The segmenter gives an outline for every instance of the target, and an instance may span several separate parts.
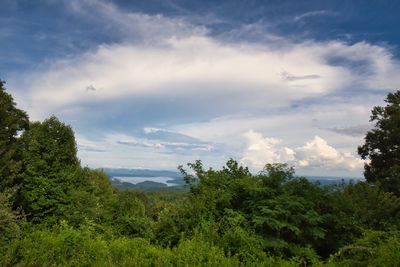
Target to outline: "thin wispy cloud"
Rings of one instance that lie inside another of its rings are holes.
[[[173,36],[177,38],[194,35],[205,35],[207,32],[207,28],[201,26],[197,26],[190,23],[183,18],[174,18],[166,17],[161,14],[154,15],[150,15],[142,13],[128,12],[122,10],[110,2],[99,0],[72,0],[64,2],[70,11],[86,20],[92,21],[104,27],[113,34],[121,35],[122,39],[132,42],[136,42],[150,44],[155,44],[161,39]]]
[[[317,11],[312,11],[301,14],[294,17],[293,20],[295,22],[297,22],[311,18],[316,17],[334,16],[337,15],[336,13],[331,11],[325,10],[315,10]]]
[[[303,75],[297,76],[296,76],[285,71],[284,70],[281,74],[283,80],[288,81],[304,80],[307,79],[316,79],[321,78],[321,76],[316,74]]]
[[[341,127],[325,128],[325,130],[331,131],[339,134],[352,136],[356,137],[361,136],[365,136],[366,132],[370,131],[373,127],[373,125],[369,124],[365,124],[363,125],[358,125],[346,127]]]

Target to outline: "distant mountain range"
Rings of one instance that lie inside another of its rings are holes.
[[[114,168],[102,168],[102,169],[105,173],[111,177],[121,176],[132,177],[165,177],[178,178],[182,178],[182,176],[180,172],[175,171],[161,170],[140,169],[136,169]]]
[[[351,183],[355,183],[359,181],[364,180],[364,178],[354,177],[340,177],[320,176],[302,176],[300,177],[304,177],[309,181],[313,183],[318,182],[322,185],[338,184],[343,183],[347,184]]]
[[[185,183],[183,179],[182,174],[176,171],[162,170],[138,169],[112,168],[101,168],[110,178],[112,184],[117,188],[121,189],[138,188],[142,189],[171,190],[176,190],[183,191]],[[362,178],[340,177],[309,176],[308,176],[301,176],[306,178],[311,182],[318,182],[322,185],[325,185],[356,182],[363,179]]]
[[[183,179],[182,174],[176,171],[160,170],[138,169],[110,168],[103,168],[102,170],[109,176],[112,183],[114,187],[122,189],[136,188],[145,189],[152,189],[177,190],[181,190],[181,187],[184,187],[185,183]]]

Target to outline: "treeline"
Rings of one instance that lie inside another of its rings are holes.
[[[189,192],[146,192],[114,189],[106,175],[102,172],[81,167],[76,154],[77,150],[73,130],[53,116],[42,122],[30,122],[26,113],[18,109],[1,81],[0,93],[0,266],[397,266],[400,261],[400,200],[395,182],[399,180],[396,153],[390,158],[392,165],[384,167],[388,175],[377,177],[379,163],[373,161],[367,165],[368,181],[350,185],[323,186],[309,182],[304,178],[296,177],[293,168],[284,164],[267,164],[262,172],[252,175],[248,169],[231,160],[220,170],[203,168],[201,161],[189,164],[190,172],[180,165]],[[367,147],[367,143],[359,150],[366,157],[377,149],[372,145]],[[399,134],[400,124],[392,123],[390,134]],[[392,146],[388,151],[392,153],[400,144],[384,144]],[[400,108],[393,112],[400,117]],[[390,108],[397,104],[389,103]]]

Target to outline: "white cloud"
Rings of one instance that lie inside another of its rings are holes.
[[[22,101],[33,115],[42,118],[52,113],[61,113],[75,106],[80,106],[99,102],[145,96],[167,96],[204,95],[206,103],[194,102],[195,105],[207,104],[209,111],[214,111],[214,116],[221,116],[221,106],[228,110],[255,110],[288,105],[291,101],[319,97],[344,90],[358,84],[366,89],[391,88],[399,81],[393,73],[400,70],[397,63],[390,59],[383,48],[362,44],[348,45],[336,42],[320,43],[289,44],[283,49],[264,47],[258,45],[221,43],[209,37],[201,36],[192,36],[178,39],[174,38],[165,39],[163,47],[131,44],[100,46],[97,50],[72,59],[56,62],[43,72],[32,74]],[[349,55],[355,60],[366,61],[367,66],[373,66],[374,73],[354,73],[351,66],[330,64],[329,58],[336,55],[342,57]],[[97,91],[85,90],[89,86],[95,87]],[[287,73],[284,78],[281,73]],[[289,72],[291,79],[287,78]]]
[[[337,98],[319,99],[313,103],[309,103],[295,108],[282,109],[277,112],[264,113],[255,115],[247,114],[214,118],[208,121],[177,125],[174,129],[180,132],[200,139],[209,141],[214,140],[221,142],[233,139],[237,143],[241,142],[238,138],[242,133],[252,129],[267,136],[274,136],[284,140],[291,146],[297,146],[316,134],[328,138],[336,146],[351,145],[354,149],[359,144],[361,144],[363,135],[353,136],[344,136],[331,130],[332,127],[342,128],[346,128],[350,126],[368,123],[371,109],[374,105],[380,104],[381,100],[374,95],[363,94],[349,99],[347,103],[341,98]]]
[[[189,153],[195,151],[204,151],[209,152],[216,149],[213,144],[194,139],[189,136],[181,135],[181,134],[155,128],[144,128],[145,136],[141,137],[118,133],[108,134],[96,140],[90,140],[80,135],[77,135],[78,150],[90,152],[111,152],[116,149],[122,150],[127,149],[133,151],[137,149],[143,151],[143,150],[163,152],[178,151],[177,153]],[[171,136],[162,136],[156,137],[148,135],[159,131],[168,132]],[[170,141],[171,137],[175,137],[175,141]]]
[[[357,170],[361,170],[363,166],[364,161],[360,159],[355,157],[349,153],[344,153],[340,152],[328,144],[325,140],[318,136],[315,136],[314,139],[308,142],[303,146],[295,149],[296,153],[296,162],[299,167],[305,167],[325,169],[337,169],[337,168],[350,170],[351,171]]]
[[[111,142],[115,142],[115,144],[122,145],[132,146],[150,148],[160,149],[164,149],[165,148],[165,144],[161,143],[161,142],[143,139],[140,139],[125,135],[121,134],[117,134],[113,135],[108,135],[105,140],[110,140]]]
[[[207,29],[192,24],[180,18],[170,18],[159,15],[151,15],[125,12],[109,2],[96,0],[72,1],[65,1],[74,13],[121,31],[121,35],[126,36],[121,43],[109,45],[99,45],[95,50],[67,59],[60,59],[42,66],[38,72],[27,74],[26,82],[19,86],[25,89],[24,93],[16,97],[31,114],[34,119],[41,119],[53,113],[60,114],[76,110],[91,103],[101,103],[116,100],[139,97],[186,96],[191,95],[204,96],[194,100],[194,105],[207,105],[210,116],[216,117],[228,115],[245,110],[249,112],[275,107],[284,107],[297,100],[321,97],[355,87],[371,90],[392,88],[400,83],[400,78],[397,74],[400,70],[399,63],[394,60],[388,48],[363,42],[350,45],[339,41],[294,43],[288,39],[281,38],[273,42],[255,43],[240,43],[224,42],[207,34]],[[319,11],[308,15],[319,15]],[[266,32],[258,34],[270,35]]]
[[[168,130],[166,129],[157,128],[153,127],[146,127],[143,129],[145,133],[149,134],[150,133],[156,133],[161,131],[162,132],[168,132]]]
[[[260,170],[268,163],[289,163],[301,170],[314,169],[332,170],[339,169],[350,171],[359,171],[362,169],[364,161],[347,152],[341,152],[329,145],[325,140],[318,136],[300,147],[292,148],[279,146],[282,142],[281,140],[265,137],[260,133],[251,130],[244,135],[247,141],[247,145],[241,162],[246,165],[256,170]]]
[[[89,138],[80,134],[76,135],[78,147],[78,154],[82,161],[82,164],[94,167],[111,167],[140,168],[153,168],[158,169],[162,168],[169,169],[175,169],[180,164],[193,161],[200,158],[202,154],[204,159],[209,159],[208,153],[216,149],[212,144],[204,143],[172,142],[154,139],[142,138],[131,135],[116,133],[101,136],[96,136],[96,138]]]
[[[258,169],[262,169],[266,163],[285,162],[294,160],[294,156],[295,152],[291,149],[286,147],[279,149],[275,147],[282,142],[278,139],[272,138],[267,138],[262,136],[262,134],[250,130],[244,134],[248,144],[243,158],[240,160],[242,164]]]

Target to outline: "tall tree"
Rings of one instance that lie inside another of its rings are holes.
[[[387,105],[383,107],[381,106],[377,106],[372,109],[372,113],[370,121],[376,122],[374,129],[368,132],[365,138],[365,144],[358,147],[358,154],[364,159],[369,159],[370,161],[365,164],[365,170],[364,174],[367,182],[379,184],[384,190],[400,194],[400,91],[393,93],[389,93],[385,101]]]
[[[12,96],[5,91],[4,82],[0,80],[0,192],[10,187],[12,187],[18,184],[18,180],[22,167],[21,152],[19,148],[20,139],[18,138],[19,134],[28,128],[29,124],[28,116],[24,111],[17,108]]]
[[[21,190],[22,205],[30,220],[39,221],[47,217],[52,217],[56,218],[64,213],[65,206],[69,204],[71,192],[81,185],[83,176],[79,161],[77,157],[77,149],[72,128],[59,121],[56,117],[53,116],[42,122],[35,122],[31,123],[29,131],[25,132],[22,137],[24,144],[24,148],[23,157],[25,168],[23,176],[22,191]]]

